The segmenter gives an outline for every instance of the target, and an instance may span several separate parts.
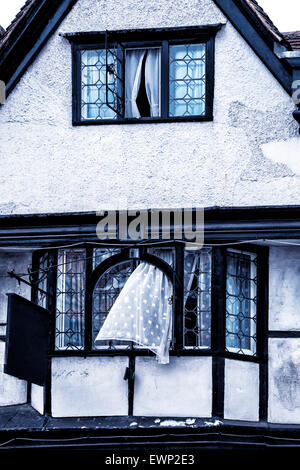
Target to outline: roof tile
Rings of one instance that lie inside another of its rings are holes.
[[[9,45],[11,40],[18,35],[21,31],[24,23],[27,17],[40,1],[41,0],[25,0],[24,4],[16,16],[11,23],[7,28],[2,36],[0,35],[0,55]]]
[[[293,50],[299,50],[300,48],[300,31],[296,31],[292,32],[282,33],[285,38],[290,44]]]
[[[265,28],[269,31],[276,41],[281,42],[285,40],[285,39],[283,35],[274,24],[270,18],[260,5],[258,3],[256,0],[244,0],[244,1],[248,6],[256,15],[259,20]]]

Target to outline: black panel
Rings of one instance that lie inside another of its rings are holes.
[[[15,294],[8,294],[8,307],[5,361],[4,371],[8,374],[38,385],[44,385],[46,380],[47,370],[47,360],[51,327],[50,323],[51,315],[47,310],[20,296]]]

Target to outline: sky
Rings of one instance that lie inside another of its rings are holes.
[[[270,17],[279,30],[283,32],[300,30],[300,0],[258,0],[259,5],[260,4]],[[0,25],[6,28],[25,2],[25,0],[0,0]],[[155,2],[160,0],[151,0]]]

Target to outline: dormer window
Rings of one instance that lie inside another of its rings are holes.
[[[74,70],[73,93],[74,97],[73,116],[73,124],[97,124],[155,122],[178,120],[211,120],[213,104],[214,64],[214,37],[220,26],[181,28],[164,30],[124,31],[67,35],[73,44]]]

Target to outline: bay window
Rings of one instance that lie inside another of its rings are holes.
[[[56,307],[53,352],[92,354],[155,354],[159,362],[168,363],[169,354],[198,355],[221,354],[225,357],[255,357],[259,355],[258,335],[263,313],[260,306],[260,292],[263,279],[259,279],[260,248],[256,247],[240,248],[217,248],[206,246],[201,249],[194,249],[177,242],[162,245],[152,244],[134,249],[112,245],[74,248],[59,248],[48,253],[36,254],[40,270],[46,272],[40,279],[44,289],[55,289]],[[36,303],[45,306],[44,299],[36,293]],[[47,278],[47,273],[54,270],[57,275],[51,277],[53,286]]]

